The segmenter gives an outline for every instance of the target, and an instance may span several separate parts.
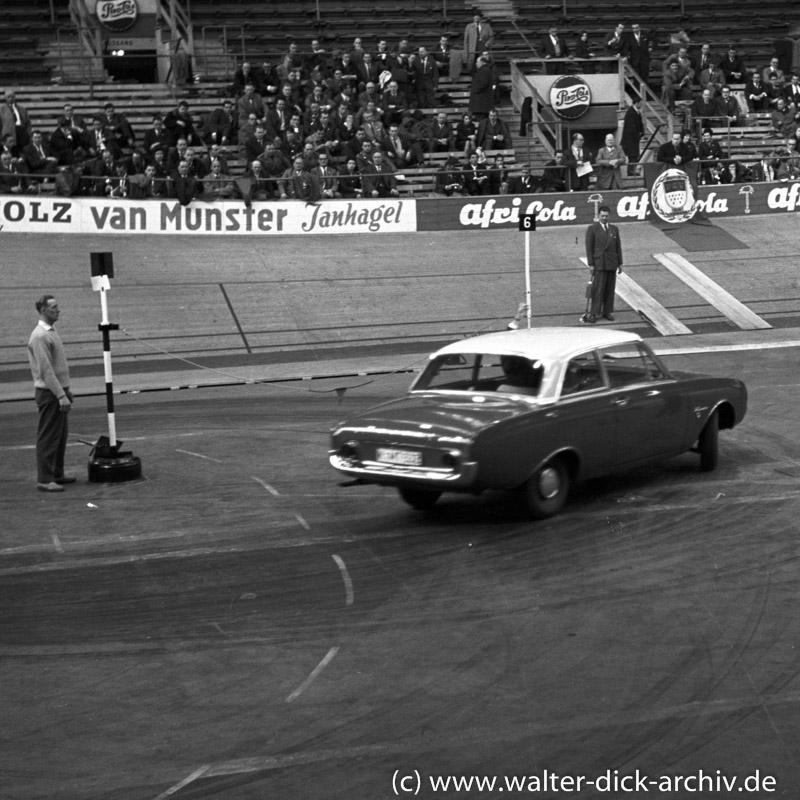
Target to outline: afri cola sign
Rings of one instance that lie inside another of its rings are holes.
[[[574,120],[584,115],[588,110],[591,104],[591,91],[589,85],[580,76],[564,75],[555,80],[549,91],[549,99],[552,109],[559,117],[569,120]]]

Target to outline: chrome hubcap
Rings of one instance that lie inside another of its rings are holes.
[[[540,495],[547,500],[551,499],[558,494],[560,487],[560,478],[559,471],[553,467],[545,467],[540,471],[538,483]]]

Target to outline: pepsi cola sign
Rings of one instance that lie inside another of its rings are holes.
[[[138,8],[136,0],[97,0],[96,7],[97,20],[106,28],[114,32],[125,31],[134,25],[138,16]]]
[[[569,120],[577,119],[587,112],[591,104],[591,91],[589,85],[579,76],[566,75],[557,78],[550,88],[549,95],[550,106],[559,117]]]

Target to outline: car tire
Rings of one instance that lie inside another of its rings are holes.
[[[714,411],[708,419],[698,438],[698,451],[700,455],[700,467],[701,471],[713,471],[716,467],[718,463],[718,445],[719,423],[718,412]]]
[[[565,504],[570,490],[571,479],[569,471],[563,458],[554,458],[540,467],[524,486],[526,500],[529,513],[534,519],[544,519],[555,515],[561,511]]]
[[[443,492],[439,491],[423,489],[402,486],[397,488],[400,496],[405,502],[413,508],[419,510],[431,510]]]

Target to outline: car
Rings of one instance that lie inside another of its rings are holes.
[[[418,510],[430,509],[444,492],[479,493],[484,490],[519,490],[533,518],[547,518],[561,511],[574,483],[662,461],[689,451],[699,453],[699,470],[712,471],[718,464],[718,430],[733,428],[743,420],[747,406],[747,389],[740,379],[669,371],[638,334],[606,328],[548,327],[490,333],[455,342],[435,351],[404,397],[374,407],[335,427],[331,434],[330,465],[356,482],[395,486],[403,500]]]

